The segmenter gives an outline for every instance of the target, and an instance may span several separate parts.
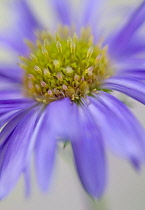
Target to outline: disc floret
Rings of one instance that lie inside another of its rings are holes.
[[[25,89],[25,94],[29,95],[37,100],[48,104],[53,101],[67,97],[74,101],[79,101],[83,97],[97,91],[102,81],[109,76],[108,65],[107,48],[101,48],[100,44],[95,45],[93,41],[93,37],[88,29],[83,29],[80,36],[75,33],[70,32],[67,28],[62,28],[53,36],[50,32],[44,31],[38,34],[38,38],[35,44],[27,42],[31,50],[30,56],[26,57],[20,57],[22,62],[20,65],[25,71],[24,83]]]

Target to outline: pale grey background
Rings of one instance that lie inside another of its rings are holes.
[[[32,193],[31,198],[25,199],[24,194],[24,183],[22,177],[19,181],[16,187],[13,191],[7,198],[0,202],[0,210],[49,210],[88,210],[95,209],[95,204],[88,197],[82,188],[76,174],[75,170],[74,170],[69,149],[58,152],[57,163],[50,192],[46,194],[42,194],[38,189],[36,184],[34,171],[32,177]],[[127,162],[108,153],[108,169],[109,182],[105,194],[101,200],[96,202],[96,209],[103,210],[145,210],[145,168],[140,173],[136,173]],[[118,24],[121,24],[120,20],[127,18],[127,14],[132,10],[130,6],[138,5],[142,1],[134,0],[108,0],[105,8],[105,12],[103,15],[103,24],[107,27],[106,33]],[[30,3],[32,7],[35,7],[35,12],[46,24],[48,23],[51,25],[52,12],[47,10],[46,4],[41,0],[32,0]],[[5,5],[9,0],[0,0],[0,27],[2,28],[10,21],[9,8]],[[145,128],[145,107],[131,99],[134,105],[133,111]],[[12,62],[14,55],[4,51],[0,45],[0,61],[6,60],[7,61]],[[83,0],[73,2],[75,6],[78,2],[83,3]],[[105,19],[106,14],[109,14],[110,19]],[[117,7],[121,8],[118,13]],[[114,6],[115,10],[111,10]],[[81,3],[78,8],[80,9]]]

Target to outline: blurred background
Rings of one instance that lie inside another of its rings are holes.
[[[145,210],[145,169],[143,168],[140,172],[136,172],[125,160],[116,157],[108,151],[107,158],[108,156],[108,185],[104,196],[98,201],[93,201],[84,191],[79,181],[73,165],[72,155],[69,147],[64,150],[60,146],[57,157],[57,161],[51,186],[50,193],[42,194],[37,187],[35,175],[33,167],[32,168],[32,190],[30,198],[25,198],[25,191],[23,178],[22,176],[16,187],[8,197],[0,202],[0,210],[41,210],[39,209],[46,210],[50,209],[55,210],[96,210],[94,209],[103,210]],[[102,11],[102,23],[106,29],[105,33],[107,33],[114,28],[117,24],[121,24],[125,21],[132,10],[143,1],[135,0],[107,0]],[[46,0],[29,0],[30,5],[34,10],[38,18],[40,18],[44,25],[52,25],[53,14],[49,7],[46,7]],[[0,29],[3,30],[11,20],[9,4],[7,4],[10,0],[0,0]],[[132,110],[141,123],[145,126],[145,107],[131,99],[129,100],[132,105]],[[12,62],[15,55],[5,51],[1,45],[0,47],[0,62],[6,61],[8,62]],[[72,5],[80,10],[84,0],[75,0]],[[110,17],[106,19],[105,17]],[[32,164],[33,166],[33,159]]]

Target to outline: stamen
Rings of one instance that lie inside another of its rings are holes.
[[[56,76],[59,80],[62,80],[63,77],[61,72],[58,72]]]
[[[88,59],[92,56],[93,52],[93,47],[90,47],[87,52],[87,56],[86,56]]]
[[[44,46],[47,50],[49,46],[49,42],[46,38],[44,41]]]
[[[41,86],[43,87],[47,87],[47,84],[43,81],[41,81]]]
[[[52,91],[50,90],[48,90],[48,93],[51,97],[52,95]]]
[[[46,48],[44,47],[46,46],[42,46],[42,54],[47,57],[48,56],[48,52]]]
[[[34,79],[34,76],[32,74],[28,74],[28,79]]]
[[[40,74],[42,74],[42,71],[39,66],[34,66],[34,70]]]
[[[49,78],[50,76],[51,75],[49,70],[45,68],[43,71],[44,75]]]
[[[35,62],[37,62],[38,61],[36,56],[32,53],[30,55],[30,59],[34,61]]]
[[[68,89],[66,85],[62,85],[63,90],[67,90]]]
[[[69,66],[65,68],[66,73],[69,74],[73,73],[73,71],[72,67],[69,67]]]
[[[54,60],[53,63],[55,67],[59,68],[60,66],[60,62],[58,60]]]
[[[56,43],[56,46],[58,50],[58,52],[62,53],[62,46],[60,42],[58,40]]]

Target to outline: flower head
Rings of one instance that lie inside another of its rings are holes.
[[[145,11],[145,1],[137,8],[128,21],[123,27],[114,32],[103,40],[96,23],[97,12],[103,1],[87,1],[83,10],[81,16],[77,16],[78,22],[73,18],[75,13],[66,0],[61,1],[57,0],[49,1],[53,7],[61,25],[53,29],[46,30],[35,18],[26,1],[27,0],[17,0],[11,7],[18,12],[18,16],[15,22],[8,31],[4,31],[0,35],[0,39],[7,49],[11,49],[17,53],[19,57],[19,65],[10,66],[7,64],[0,64],[0,78],[1,82],[0,93],[0,114],[1,118],[0,123],[1,128],[0,139],[0,198],[5,197],[14,187],[21,173],[24,173],[27,179],[29,178],[28,171],[33,150],[35,154],[37,176],[39,185],[43,191],[48,189],[56,154],[57,143],[69,141],[72,147],[77,170],[83,186],[88,193],[95,198],[99,198],[104,191],[106,184],[106,160],[105,151],[108,146],[116,154],[130,161],[133,166],[138,169],[145,160],[145,147],[144,130],[137,120],[125,105],[111,94],[113,90],[121,92],[145,104],[145,86],[144,82],[145,78],[144,61],[140,55],[144,50],[144,43],[142,38],[139,39],[136,32],[143,23]],[[13,63],[17,63],[16,59]]]
[[[99,88],[101,81],[110,76],[109,67],[107,55],[106,48],[101,49],[99,45],[98,46],[93,43],[93,37],[89,31],[84,28],[81,33],[80,38],[74,33],[69,32],[69,28],[65,27],[63,28],[61,27],[59,32],[51,35],[49,32],[43,31],[39,34],[35,44],[31,43],[31,53],[29,57],[20,57],[21,61],[20,66],[24,69],[26,73],[24,81],[24,85],[26,90],[26,95],[32,97],[38,101],[48,104],[53,101],[67,97],[74,101],[80,102],[81,98],[94,92]]]

